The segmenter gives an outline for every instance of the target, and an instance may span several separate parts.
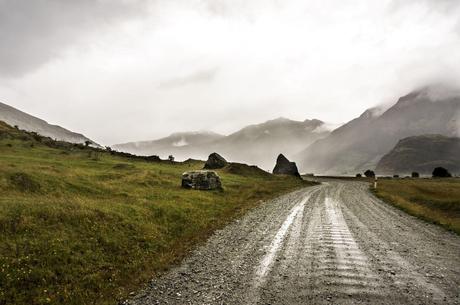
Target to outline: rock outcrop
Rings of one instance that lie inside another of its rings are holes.
[[[435,167],[443,167],[455,174],[460,174],[460,137],[447,137],[440,135],[417,135],[419,136],[408,137],[400,140],[392,150],[382,157],[376,168],[377,174],[409,174],[414,171],[424,175],[430,175]]]
[[[182,187],[190,189],[207,190],[222,189],[222,186],[220,178],[216,172],[212,171],[204,170],[198,171],[192,171],[183,173],[182,178]]]
[[[221,156],[215,152],[210,154],[204,166],[204,169],[219,169],[224,167],[227,165],[227,161]]]
[[[295,162],[290,162],[283,154],[279,154],[275,167],[273,170],[273,174],[277,174],[290,175],[295,176],[300,178],[300,174],[299,173]]]

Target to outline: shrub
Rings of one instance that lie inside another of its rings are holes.
[[[441,178],[452,177],[451,173],[446,169],[442,167],[436,167],[433,171],[432,175],[434,179],[435,178]]]
[[[41,142],[42,140],[42,135],[41,137],[38,133],[34,132],[31,132],[31,134],[34,140],[38,142]]]
[[[364,174],[366,177],[375,177],[375,175],[374,171],[368,169],[368,170],[365,171]]]
[[[92,159],[90,160],[99,161],[100,159],[100,153],[97,151],[92,150],[88,152],[88,158]]]
[[[359,173],[355,175],[357,176],[355,177],[361,178],[362,176],[363,175]]]
[[[420,176],[418,172],[412,172],[411,177],[414,178],[419,178]]]
[[[25,173],[19,172],[11,175],[10,174],[9,180],[12,185],[19,190],[23,192],[36,192],[40,190],[40,184],[27,174]]]
[[[135,166],[133,164],[123,163],[118,163],[113,166],[113,169],[120,170],[126,170],[135,169]]]
[[[394,176],[393,174],[393,178],[399,178],[399,175],[395,174]]]

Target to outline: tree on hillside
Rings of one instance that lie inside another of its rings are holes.
[[[357,176],[356,177],[360,178],[361,177],[363,176],[359,173],[355,175]]]
[[[173,155],[169,155],[168,158],[169,161],[172,162],[175,160],[174,156]]]
[[[368,169],[368,170],[365,171],[364,174],[366,177],[375,177],[375,175],[374,171]]]
[[[414,178],[419,178],[420,176],[418,172],[412,172],[411,177]]]
[[[436,167],[433,171],[432,175],[434,179],[435,178],[441,178],[452,177],[451,173],[446,169],[442,167]]]
[[[86,140],[85,143],[84,141],[85,147],[87,147],[91,144],[93,144],[92,141],[88,140]]]

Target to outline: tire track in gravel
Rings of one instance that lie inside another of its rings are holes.
[[[316,189],[303,197],[291,210],[274,237],[271,242],[267,252],[262,258],[258,267],[256,268],[252,286],[245,300],[245,304],[256,304],[260,298],[260,288],[264,286],[270,275],[271,270],[277,261],[280,261],[279,257],[282,252],[284,260],[289,259],[290,262],[295,259],[291,256],[299,252],[289,250],[299,244],[298,240],[300,236],[302,226],[304,222],[304,217],[305,205],[311,201],[311,198],[315,198],[315,194],[321,190]]]
[[[293,249],[285,249],[287,253],[298,252],[296,259],[283,260],[278,269],[274,271],[275,275],[264,291],[260,304],[311,304],[328,303],[332,300],[341,304],[345,304],[351,300],[356,304],[356,298],[377,298],[381,296],[383,288],[377,283],[378,275],[370,269],[367,257],[360,249],[349,229],[342,215],[338,201],[339,187],[330,193],[328,188],[323,188],[322,192],[311,205],[306,206],[310,208],[308,221],[304,223],[302,230],[302,238]],[[289,286],[292,294],[282,293]]]
[[[160,304],[293,304],[460,304],[459,290],[460,284],[460,238],[440,228],[412,217],[380,201],[369,192],[367,184],[341,181],[327,180],[321,185],[296,191],[267,202],[213,235],[206,243],[191,254],[183,263],[161,277],[153,279],[149,286],[125,303],[135,305]]]

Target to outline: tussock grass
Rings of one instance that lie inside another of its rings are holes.
[[[224,186],[224,192],[186,190],[179,187],[182,172],[202,168],[203,162],[191,161],[183,163],[155,162],[126,158],[105,152],[69,145],[59,146],[14,129],[9,129],[0,123],[0,304],[112,304],[142,286],[153,276],[175,264],[194,246],[208,237],[211,233],[264,200],[307,184],[299,179],[256,174],[238,175],[223,170],[219,172]]]
[[[40,184],[27,174],[25,173],[17,172],[10,175],[9,178],[11,186],[23,192],[35,192],[39,191],[40,187]]]
[[[446,228],[460,234],[460,179],[453,178],[449,179],[415,179],[379,180],[378,190],[374,191],[377,196],[410,214],[431,222],[441,225]]]

